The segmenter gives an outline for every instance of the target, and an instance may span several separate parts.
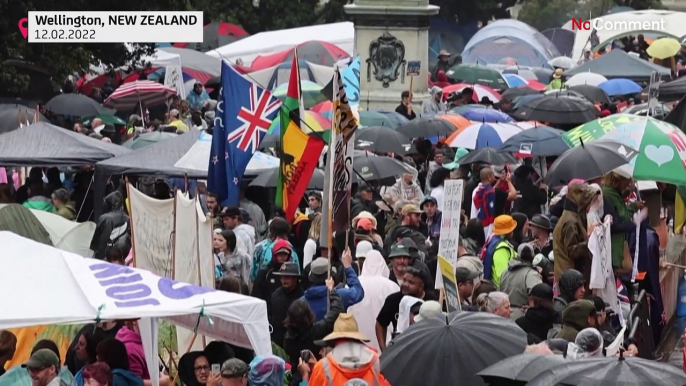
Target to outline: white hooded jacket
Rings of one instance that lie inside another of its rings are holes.
[[[252,256],[254,252],[256,243],[256,234],[255,230],[251,225],[245,224],[241,224],[236,227],[233,230],[236,236],[241,241],[237,241],[237,250],[241,250],[250,256]]]

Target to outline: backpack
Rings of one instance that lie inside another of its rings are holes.
[[[370,385],[369,382],[359,378],[356,378],[348,380],[340,386],[381,386],[381,383],[379,382],[380,370],[380,365],[378,357],[375,357],[373,361],[373,365],[371,370],[374,380],[373,384]],[[334,384],[333,377],[329,360],[329,356],[325,356],[321,361],[323,366],[324,373],[327,380],[326,385],[321,386],[339,386]]]

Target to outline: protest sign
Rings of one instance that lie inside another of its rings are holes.
[[[461,310],[459,296],[457,290],[457,284],[455,274],[455,269],[452,263],[440,255],[438,255],[440,271],[439,273],[442,277],[444,292],[444,298],[446,302],[449,313],[450,312]]]
[[[454,266],[457,262],[457,252],[459,240],[459,231],[461,219],[461,211],[463,191],[463,180],[446,180],[444,184],[444,202],[442,216],[438,254],[447,260]],[[442,279],[441,275],[437,273],[436,282],[436,288],[442,288]]]

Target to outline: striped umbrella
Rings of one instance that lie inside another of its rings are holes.
[[[448,138],[445,143],[451,147],[462,147],[468,149],[477,149],[485,147],[499,147],[509,138],[523,131],[522,128],[513,124],[503,123],[475,123],[465,128],[459,130]]]
[[[162,84],[147,80],[133,82],[124,84],[114,91],[105,101],[103,105],[107,107],[114,108],[121,111],[131,111],[140,103],[148,107],[164,104],[168,99],[177,94],[174,88],[167,87]]]
[[[516,87],[527,85],[528,81],[524,78],[516,74],[503,74],[503,76],[508,84],[511,88]]]
[[[501,95],[491,87],[486,86],[478,84],[472,85],[470,84],[460,83],[452,85],[443,88],[443,94],[447,97],[451,93],[456,92],[460,92],[464,89],[468,87],[472,88],[474,90],[473,99],[476,102],[478,102],[484,97],[490,98],[491,102],[496,103],[501,100]]]

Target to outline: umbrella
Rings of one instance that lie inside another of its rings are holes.
[[[517,134],[522,132],[523,129],[513,124],[505,123],[475,123],[452,134],[445,142],[449,147],[462,147],[468,149],[478,149],[486,147],[498,147],[502,145],[504,141]]]
[[[546,87],[546,85],[536,80],[527,80],[527,83],[525,87],[531,88],[532,89],[536,91],[544,91]]]
[[[535,80],[542,83],[546,84],[550,82],[550,78],[553,73],[553,71],[549,69],[536,67],[532,68],[526,68],[514,66],[504,68],[503,73],[504,74],[508,73],[513,74],[517,74],[528,80]]]
[[[396,128],[401,125],[408,123],[408,119],[395,111],[379,110],[359,110],[360,125],[364,127],[379,126],[387,126],[392,128]]]
[[[571,58],[563,56],[561,56],[553,59],[548,62],[551,66],[558,68],[561,68],[565,70],[570,69],[576,66],[576,62]]]
[[[552,95],[547,95],[542,98],[527,102],[526,104],[519,106],[512,116],[524,120],[532,120],[557,124],[571,124],[590,121],[597,118],[598,112],[594,105],[585,99],[572,97],[559,97]]]
[[[334,44],[328,42],[316,40],[309,40],[297,45],[297,54],[298,58],[314,64],[332,67],[341,60],[351,57],[346,51]],[[262,70],[283,63],[290,63],[296,50],[294,46],[290,44],[290,47],[278,52],[266,55],[257,56],[250,65],[252,71]],[[316,36],[312,36],[311,39],[316,39]]]
[[[686,375],[682,369],[673,365],[635,357],[591,357],[566,362],[545,370],[529,382],[528,386],[547,386],[555,384],[592,386],[616,385],[629,386],[660,386],[665,385],[682,386],[686,385]]]
[[[320,91],[324,88],[316,83],[306,80],[301,80],[301,92],[303,103],[306,108],[310,108],[326,100],[324,95]],[[286,97],[288,88],[288,83],[283,83],[272,91],[273,95],[283,101]]]
[[[312,111],[322,114],[327,113],[331,113],[333,109],[333,102],[328,100],[321,102],[309,109]]]
[[[146,107],[150,107],[163,104],[171,97],[177,94],[175,89],[152,81],[145,80],[141,81],[140,80],[124,84],[118,88],[105,100],[104,105],[113,108],[124,111],[131,111],[141,103]],[[94,114],[85,114],[89,116]]]
[[[97,114],[99,115],[90,116],[82,118],[81,123],[85,125],[90,125],[93,119],[97,118],[101,120],[105,124],[116,126],[125,126],[126,122],[120,118],[115,115],[103,114]]]
[[[396,128],[397,131],[411,138],[438,136],[443,135],[448,135],[454,132],[457,128],[454,124],[445,119],[441,119],[436,117],[421,117],[413,120]]]
[[[543,355],[526,353],[504,359],[497,363],[477,373],[489,384],[504,385],[524,384],[550,368],[569,362],[565,358],[560,355]]]
[[[579,93],[576,92],[568,89],[553,89],[544,92],[544,95],[553,95],[557,96],[570,97],[585,98],[584,96]]]
[[[482,163],[492,165],[499,165],[512,164],[517,163],[515,159],[510,153],[502,152],[497,148],[493,147],[485,147],[471,151],[466,155],[460,159],[460,164]]]
[[[411,326],[392,341],[380,357],[381,372],[391,385],[484,385],[483,381],[476,376],[478,372],[508,357],[522,353],[526,345],[526,335],[513,321],[488,313],[458,311],[445,316],[423,320]]]
[[[356,148],[370,151],[378,153],[386,153],[391,152],[403,155],[411,148],[411,139],[392,128],[383,126],[377,126],[360,129],[355,133]]]
[[[590,85],[577,85],[569,88],[569,90],[577,93],[581,95],[592,102],[597,103],[611,103],[610,99],[606,92],[602,89],[598,87]]]
[[[178,135],[173,133],[168,133],[156,131],[144,133],[137,135],[123,143],[122,146],[132,150],[141,149],[154,144],[158,142],[166,140],[171,138],[178,137]]]
[[[588,180],[602,176],[620,166],[628,164],[637,154],[637,150],[616,141],[604,140],[599,140],[584,144],[582,141],[581,146],[572,148],[560,155],[550,168],[545,179],[548,184],[553,187],[566,184],[570,181],[577,178]]]
[[[204,26],[203,31],[203,43],[174,43],[173,47],[195,49],[197,46],[201,52],[206,52],[230,44],[248,36],[249,34],[239,26],[225,22],[214,22]]]
[[[254,186],[268,188],[276,188],[278,184],[279,174],[279,167],[274,168],[261,172],[248,186]],[[315,169],[309,182],[307,190],[323,190],[324,186],[325,172],[321,169]]]
[[[528,81],[528,80],[516,74],[503,74],[503,76],[508,84],[509,87],[518,87],[522,86],[527,85]]]
[[[468,87],[472,88],[474,92],[473,97],[473,101],[478,103],[481,99],[485,97],[489,99],[494,103],[500,102],[501,95],[496,91],[490,87],[477,84],[473,85],[469,84],[461,83],[448,86],[443,89],[443,93],[446,97],[450,94],[460,92]]]
[[[71,93],[69,94],[60,94],[52,98],[45,106],[46,109],[58,115],[83,116],[88,116],[102,114],[113,114],[114,112],[104,107],[94,100],[84,95]]]
[[[260,142],[259,147],[260,150],[265,149],[276,148],[279,146],[280,142],[280,134],[271,133],[267,133],[264,137]]]
[[[459,64],[451,68],[446,75],[450,78],[457,80],[462,83],[471,84],[479,84],[489,86],[495,89],[504,89],[508,88],[507,83],[500,72],[490,67],[467,64]]]
[[[499,123],[515,123],[514,119],[508,115],[498,110],[493,109],[489,108],[484,109],[480,108],[463,109],[459,114],[468,119],[472,121],[482,122]],[[473,105],[469,105],[470,108]]]
[[[506,89],[501,95],[501,98],[512,101],[516,98],[521,96],[539,94],[539,91],[538,91],[526,86],[519,87]]]
[[[513,102],[513,110],[515,110],[531,101],[543,98],[546,95],[539,93],[538,94],[534,94],[521,96],[514,99]]]
[[[361,178],[365,181],[377,181],[392,178],[394,179],[405,173],[411,173],[412,169],[401,162],[393,158],[384,156],[379,156],[363,151],[355,151],[353,158],[353,168],[356,172],[355,176],[356,180]]]
[[[652,58],[665,59],[669,58],[677,54],[681,49],[681,43],[673,38],[661,38],[656,40],[647,48],[646,53],[652,57]]]
[[[452,113],[445,114],[438,114],[434,116],[437,118],[446,120],[454,125],[458,129],[462,129],[472,124],[472,122],[458,114]]]
[[[570,87],[578,85],[586,85],[597,86],[602,83],[608,79],[601,75],[589,72],[585,72],[574,75],[565,82],[566,86]]]
[[[0,108],[0,134],[9,132],[17,129],[23,125],[27,125],[39,122],[51,123],[46,117],[39,113],[37,114],[36,110],[22,105],[0,105],[3,108]]]
[[[447,114],[453,114],[462,115],[463,112],[472,110],[473,109],[487,109],[487,106],[478,104],[470,104],[468,105],[462,105],[454,107],[447,111]]]
[[[599,84],[598,87],[605,91],[609,96],[621,95],[625,95],[638,93],[642,91],[642,87],[634,81],[627,79],[619,78],[608,80]]]
[[[526,154],[540,157],[557,156],[563,153],[571,147],[562,136],[564,131],[541,125],[523,131],[507,139],[500,148],[500,151],[511,153],[515,153]]]
[[[322,115],[312,111],[305,111],[304,122],[299,123],[302,131],[308,134],[312,132],[322,132],[331,129],[331,121],[327,118]],[[268,132],[270,134],[277,134],[277,135],[281,133],[281,119],[273,119]]]
[[[645,117],[629,114],[614,114],[607,117],[596,119],[578,126],[564,134],[563,137],[570,146],[578,146],[582,140],[586,143],[592,140],[600,138],[607,133],[626,123],[641,122]]]

